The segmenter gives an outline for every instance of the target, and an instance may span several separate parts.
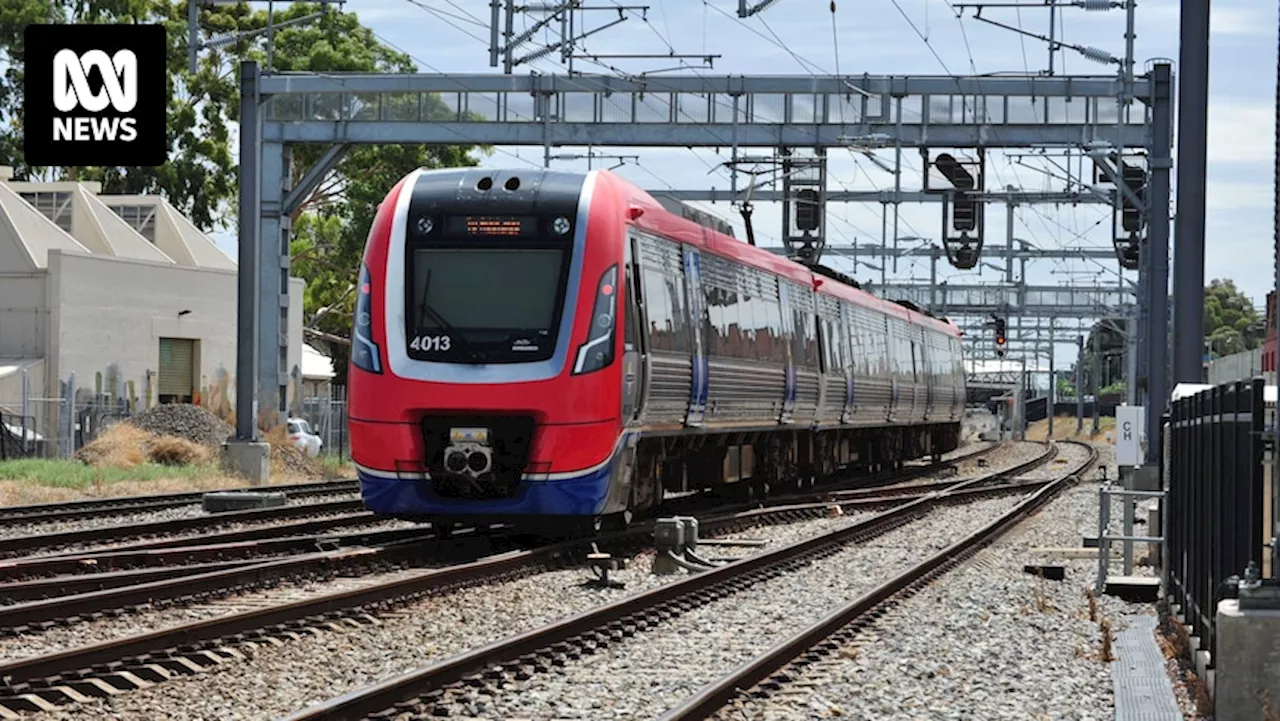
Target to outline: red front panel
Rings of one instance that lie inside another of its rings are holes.
[[[536,425],[529,472],[548,473],[575,471],[595,465],[609,456],[620,432],[622,333],[616,333],[614,361],[604,369],[580,375],[571,374],[578,349],[587,339],[599,279],[610,266],[623,263],[624,215],[608,176],[600,174],[593,191],[583,253],[572,261],[583,265],[576,297],[565,301],[574,303],[572,329],[563,367],[557,377],[529,382],[462,383],[427,381],[398,377],[392,372],[387,358],[386,327],[387,260],[389,243],[399,193],[413,190],[403,183],[389,195],[374,220],[364,258],[371,274],[372,337],[379,343],[383,374],[373,374],[352,366],[349,372],[349,413],[354,461],[362,466],[382,470],[422,471],[394,465],[419,463],[428,456],[419,425],[424,417],[457,414],[506,414],[531,416]],[[626,288],[619,288],[614,297],[625,297]]]

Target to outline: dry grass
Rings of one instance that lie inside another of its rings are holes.
[[[108,497],[217,490],[248,487],[248,480],[225,473],[218,467],[217,450],[173,436],[158,436],[126,423],[117,423],[81,449],[74,460],[42,459],[22,459],[0,462],[0,505],[20,505]],[[288,444],[282,431],[278,438],[269,437],[273,444],[271,484],[285,484],[354,477],[350,464],[334,459],[310,459]]]
[[[1096,594],[1092,588],[1086,588],[1085,595],[1087,599],[1089,615],[1089,620],[1096,623],[1098,620],[1098,611]]]
[[[1032,588],[1033,602],[1034,608],[1041,613],[1049,613],[1056,610],[1049,600],[1044,588],[1044,579],[1043,574],[1036,574],[1036,580]]]
[[[1110,662],[1115,660],[1112,647],[1113,635],[1111,622],[1107,619],[1103,619],[1099,624],[1101,635],[1100,650],[1099,655],[1102,662]]]
[[[1211,716],[1213,712],[1213,704],[1209,692],[1207,683],[1195,673],[1189,670],[1186,673],[1186,684],[1192,698],[1197,714],[1201,716]]]
[[[1055,416],[1053,438],[1059,440],[1103,440],[1107,432],[1113,430],[1115,426],[1115,417],[1101,417],[1099,421],[1099,434],[1092,434],[1092,417],[1085,417],[1082,434],[1076,435],[1076,417],[1072,416]],[[1026,440],[1043,441],[1048,439],[1048,419],[1029,423],[1026,435]]]

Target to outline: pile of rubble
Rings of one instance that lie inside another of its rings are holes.
[[[179,437],[207,447],[217,449],[234,433],[234,429],[205,408],[190,404],[163,404],[146,410],[130,418],[127,422],[143,430],[159,435]]]

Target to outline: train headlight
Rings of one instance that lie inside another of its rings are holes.
[[[607,367],[614,360],[616,323],[618,266],[614,265],[605,271],[598,282],[592,316],[594,321],[590,327],[587,340],[579,347],[574,368],[573,374],[584,374]]]
[[[556,235],[566,235],[571,229],[571,224],[569,219],[564,216],[559,216],[552,221],[551,228]]]
[[[381,374],[381,369],[379,347],[373,340],[371,308],[371,276],[367,267],[362,263],[358,284],[358,289],[351,342],[351,363],[356,367],[367,372]]]

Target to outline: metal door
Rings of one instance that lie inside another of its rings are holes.
[[[687,425],[694,426],[701,425],[705,417],[708,394],[708,359],[704,351],[703,324],[704,301],[700,281],[700,259],[698,250],[694,248],[684,248],[687,320],[692,325],[690,334],[692,366],[692,378],[689,409],[686,419]]]

